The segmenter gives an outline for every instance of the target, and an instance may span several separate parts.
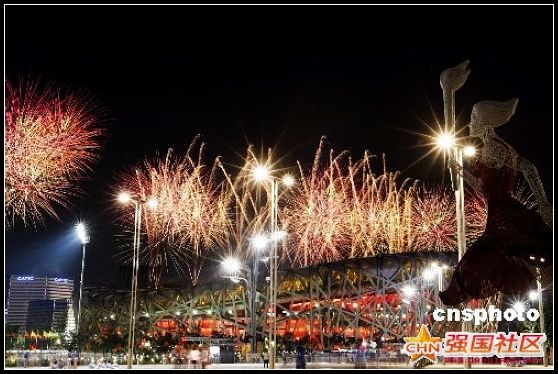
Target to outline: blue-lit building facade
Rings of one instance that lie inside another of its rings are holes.
[[[10,281],[8,295],[6,325],[32,330],[38,329],[43,330],[57,331],[61,329],[68,331],[75,331],[75,320],[72,299],[74,284],[73,279],[12,275]]]

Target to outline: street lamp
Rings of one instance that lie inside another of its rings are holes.
[[[269,331],[270,359],[274,357],[275,352],[276,332],[276,318],[277,282],[277,242],[285,238],[287,234],[287,232],[283,230],[277,230],[269,234],[259,234],[251,239],[253,246],[258,250],[262,250],[271,243],[270,256],[261,258],[261,260],[265,262],[269,261],[270,273],[270,283],[268,288],[269,292],[269,308],[273,311],[272,318],[272,325]],[[256,324],[252,324],[254,341],[253,351],[255,352],[255,330]],[[253,288],[257,290],[255,282],[255,276]],[[254,303],[254,310],[253,315],[255,315],[255,300]],[[238,282],[238,280],[231,278],[233,281]],[[273,362],[271,368],[275,368]],[[245,269],[249,272],[249,267]]]
[[[255,181],[260,182],[268,180],[270,177],[270,172],[268,168],[266,166],[262,165],[258,165],[254,168],[253,173],[252,172]]]
[[[455,94],[465,83],[470,73],[468,69],[469,60],[467,60],[456,66],[449,68],[443,71],[440,76],[440,84],[443,92],[444,112],[445,128],[449,133],[441,134],[437,139],[438,146],[442,148],[449,157],[449,164],[453,188],[455,192],[456,206],[457,241],[458,257],[459,262],[464,255],[466,248],[465,225],[464,200],[463,170],[463,164],[464,146],[459,144],[455,140],[456,129],[455,110]],[[470,322],[462,322],[462,331],[468,332],[472,326]],[[465,356],[464,362],[465,368],[471,368],[471,360]],[[473,155],[472,148],[467,147],[466,155]]]
[[[476,148],[473,146],[465,146],[463,150],[464,154],[464,156],[468,157],[472,157],[476,155]]]
[[[282,177],[282,182],[286,187],[290,187],[294,185],[296,182],[294,178],[294,177],[289,174],[287,174]]]
[[[131,202],[134,206],[134,226],[133,249],[132,276],[129,328],[128,341],[128,357],[127,361],[129,370],[132,368],[134,352],[135,324],[136,318],[138,277],[141,231],[141,208],[143,203],[150,209],[154,210],[157,206],[157,201],[154,197],[147,199],[140,199],[136,200],[132,198],[131,194],[127,192],[121,192],[118,196],[118,201],[122,204],[127,204]]]
[[[525,303],[521,301],[518,301],[514,303],[513,306],[512,306],[515,311],[519,313],[522,312],[524,312],[526,309]]]
[[[85,258],[86,246],[90,241],[90,237],[87,231],[85,224],[80,222],[76,226],[76,231],[79,239],[82,245],[82,260],[81,269],[80,284],[78,306],[78,314],[76,330],[76,337],[79,333],[80,324],[81,318],[81,310],[82,292],[83,286],[84,272]]]
[[[255,291],[250,294],[250,334],[252,337],[252,353],[256,352],[257,345],[256,336],[257,327],[256,306],[257,287],[258,261],[257,255],[258,254],[254,253],[253,264],[253,277],[251,278],[250,289]],[[259,234],[254,237],[250,239],[251,244],[254,249],[258,252],[264,250],[267,246],[269,242],[268,237],[262,234]],[[270,259],[267,257],[265,257],[261,260],[265,260]],[[235,282],[238,283],[238,280],[231,279]]]
[[[545,326],[544,311],[542,295],[542,290],[540,270],[537,269],[538,274],[537,281],[537,291],[531,291],[529,294],[529,298],[533,301],[538,299],[538,304],[540,317],[539,318],[540,328],[540,332],[545,335]],[[545,351],[543,358],[543,364],[545,367],[548,366],[548,357]],[[546,341],[544,344],[548,344]]]
[[[277,282],[278,284],[277,271],[278,267],[277,260],[277,241],[286,236],[286,233],[279,233],[277,221],[278,221],[278,180],[266,166],[258,165],[253,170],[253,177],[256,182],[264,183],[266,182],[270,184],[266,190],[270,199],[270,229],[271,233],[270,264],[270,282],[269,286],[270,294],[270,306],[273,313],[271,327],[269,333],[270,357],[271,369],[275,369],[276,357],[277,314]],[[291,175],[286,175],[281,178],[282,184],[286,187],[291,187],[295,184],[295,180]]]
[[[423,276],[425,280],[430,281],[437,277],[438,293],[438,300],[441,308],[443,306],[441,300],[439,296],[443,289],[443,280],[444,270],[446,270],[450,267],[444,264],[441,265],[436,262],[432,262],[430,267],[425,269]]]
[[[285,230],[279,230],[274,232],[273,232],[270,239],[273,241],[277,241],[281,240],[286,237],[287,233]]]
[[[252,351],[255,352],[256,346],[256,326],[257,320],[255,316],[255,306],[256,300],[255,298],[257,291],[254,284],[254,279],[251,268],[243,264],[237,259],[233,257],[227,257],[221,261],[221,268],[227,273],[226,277],[236,284],[243,280],[246,284],[248,295],[248,308],[250,312],[250,318],[249,329],[252,336]],[[240,270],[244,270],[247,274],[247,278],[239,276]]]
[[[408,286],[404,286],[402,289],[403,294],[407,297],[410,298],[415,295],[415,294],[417,290],[416,288],[410,285],[406,285]]]
[[[410,326],[409,332],[412,337],[416,334],[416,329],[418,320],[417,318],[417,314],[420,313],[417,309],[417,301],[413,300],[415,295],[417,291],[416,287],[412,285],[405,285],[401,290],[402,294],[406,298],[401,300],[408,305],[408,317],[407,322]],[[411,316],[412,315],[415,317],[411,318]]]
[[[251,239],[252,243],[253,246],[258,250],[264,249],[267,245],[269,241],[269,240],[265,235],[261,234],[257,235]]]
[[[222,261],[222,266],[225,271],[231,274],[236,274],[242,267],[242,265],[239,260],[233,257],[228,257]]]
[[[455,143],[455,139],[453,135],[449,133],[442,133],[437,136],[436,141],[437,146],[443,150],[447,151],[451,149]]]

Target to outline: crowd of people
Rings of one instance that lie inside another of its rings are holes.
[[[175,363],[178,367],[182,367],[182,365],[186,365],[187,368],[199,369],[203,369],[208,368],[211,363],[211,355],[208,346],[204,345],[193,345],[190,349],[186,349],[179,353],[175,353],[176,357]]]

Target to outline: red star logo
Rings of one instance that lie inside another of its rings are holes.
[[[434,343],[440,342],[441,338],[439,337],[431,337],[430,333],[425,325],[422,325],[417,337],[405,337],[404,339],[406,343],[425,343],[429,342]],[[411,354],[410,360],[413,363],[424,357],[434,363],[436,360],[434,353],[418,353],[414,354]]]

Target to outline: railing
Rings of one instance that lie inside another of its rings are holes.
[[[411,367],[409,356],[396,352],[378,352],[367,352],[365,356],[359,356],[354,352],[339,352],[306,354],[305,359],[308,367],[333,366],[348,366],[355,365],[355,361],[366,362],[366,366],[371,368],[385,366]],[[69,367],[71,363],[66,350],[57,351],[30,351],[27,361],[28,367],[50,366],[55,359],[61,367]],[[122,365],[126,365],[126,354],[81,352],[80,365],[88,365],[92,363],[96,365],[101,361]],[[542,365],[542,358],[508,358],[502,359],[494,357],[488,358],[472,358],[473,365],[477,364],[494,365],[507,365],[511,366],[522,365]],[[24,352],[11,350],[6,352],[5,366],[10,367],[24,367]],[[296,362],[296,354],[277,354],[277,367],[288,366],[294,366]],[[184,358],[180,360],[176,357],[170,358],[168,353],[158,355],[163,357],[161,364],[183,365],[188,368],[188,360]],[[444,360],[447,365],[464,363],[462,358],[438,358],[438,363]],[[251,356],[246,360],[238,360],[235,356],[235,363],[263,363],[262,359],[259,355],[254,361]],[[222,363],[218,356],[211,359],[212,363]],[[142,365],[139,359],[134,361],[134,365]]]
[[[409,364],[409,357],[395,352],[377,352],[375,353],[369,352],[364,355],[360,355],[353,352],[335,352],[331,353],[316,353],[304,355],[307,363],[307,364],[332,365],[355,365],[357,362],[361,364],[365,362],[367,366],[394,365],[400,366]],[[296,355],[291,355],[282,356],[281,361],[287,365],[296,361]]]
[[[357,357],[357,354],[353,352],[342,352],[338,353],[318,353],[305,355],[306,362],[309,366],[313,364],[317,366],[322,365],[353,365],[358,362],[366,362],[367,367],[392,366],[411,366],[409,356],[396,352],[367,352],[365,356],[361,356]],[[500,365],[510,363],[515,364],[519,363],[522,365],[542,365],[542,358],[507,358],[503,359],[494,357],[488,357],[482,358],[479,357],[471,359],[473,364]],[[286,366],[293,365],[296,361],[296,355],[291,354],[285,355],[278,355],[278,364]],[[438,358],[439,364],[444,360],[446,364],[463,364],[463,358]]]

